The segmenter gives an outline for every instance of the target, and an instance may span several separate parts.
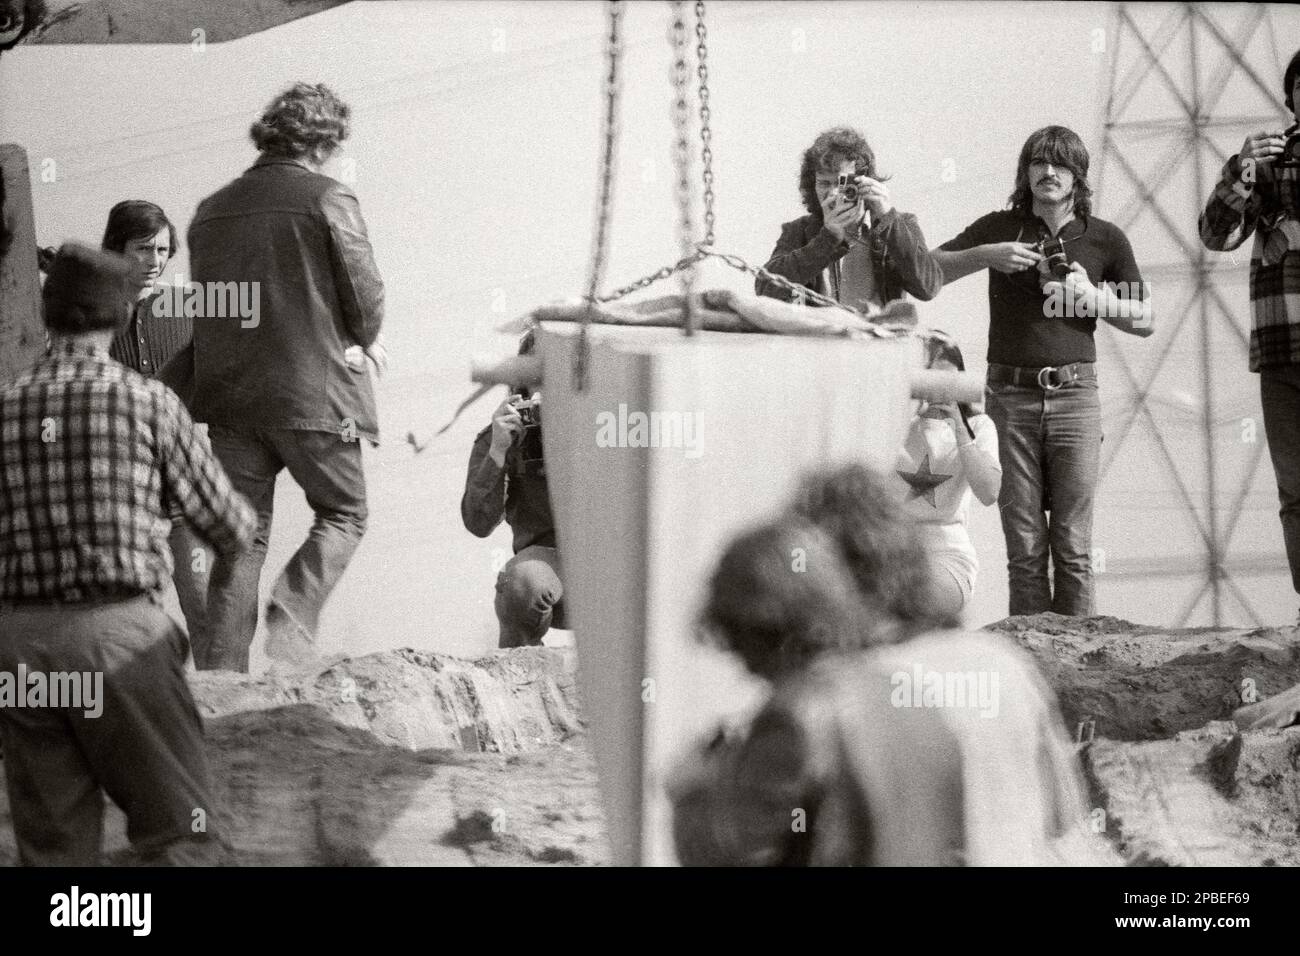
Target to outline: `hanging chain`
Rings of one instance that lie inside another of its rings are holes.
[[[715,242],[714,183],[712,164],[711,136],[707,57],[707,30],[705,22],[705,0],[697,0],[695,5],[698,67],[697,72],[699,83],[698,87],[701,149],[705,233],[702,245],[711,248]]]
[[[674,154],[674,166],[677,176],[677,193],[682,261],[689,263],[678,271],[683,297],[683,331],[687,337],[695,333],[695,313],[693,295],[696,259],[691,255],[695,251],[692,212],[692,194],[690,177],[691,153],[689,141],[691,113],[688,98],[687,34],[684,19],[684,0],[672,0],[673,20],[671,31],[671,41],[675,56],[673,76],[676,99],[674,106],[674,124],[676,135]]]
[[[580,392],[585,388],[590,357],[589,327],[597,298],[597,293],[603,281],[608,251],[608,238],[612,207],[614,158],[617,136],[617,116],[620,87],[618,66],[622,51],[620,28],[622,8],[619,0],[610,0],[608,7],[609,30],[606,51],[608,66],[605,87],[606,109],[603,124],[603,145],[599,204],[589,277],[587,299],[588,307],[581,324],[574,366],[574,390]]]

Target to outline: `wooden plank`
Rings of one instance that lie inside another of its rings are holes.
[[[270,29],[285,23],[341,5],[350,0],[223,0],[219,4],[206,0],[91,0],[47,0],[48,11],[43,27],[28,37],[27,42],[35,44],[92,44],[135,43],[193,44],[200,38],[206,43],[229,41]]]
[[[3,218],[12,236],[10,248],[0,261],[0,384],[10,381],[33,362],[43,349],[45,341],[40,301],[40,288],[29,169],[25,150],[16,144],[0,144],[0,171],[4,184]]]

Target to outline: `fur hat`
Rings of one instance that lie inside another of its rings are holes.
[[[123,256],[71,242],[63,245],[50,265],[42,294],[45,326],[52,332],[75,335],[87,332],[119,328],[129,317],[130,297],[126,281],[129,274],[129,264]]]

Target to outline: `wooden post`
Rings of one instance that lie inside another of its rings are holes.
[[[0,384],[10,381],[20,372],[30,366],[43,349],[45,340],[40,301],[40,290],[31,188],[27,158],[24,148],[14,144],[0,144],[0,172],[3,176],[3,221],[13,237],[9,250],[0,260]]]

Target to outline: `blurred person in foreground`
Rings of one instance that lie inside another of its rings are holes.
[[[31,865],[93,865],[99,861],[104,792],[125,812],[131,846],[146,863],[212,863],[222,855],[201,722],[183,673],[187,640],[162,607],[161,590],[171,571],[169,504],[173,504],[218,553],[231,554],[252,539],[255,517],[195,432],[188,414],[173,391],[109,358],[110,346],[127,317],[128,262],[116,255],[69,243],[54,258],[41,296],[51,347],[34,367],[0,390],[0,463],[7,478],[0,488],[0,672],[42,674],[52,690],[55,677],[102,675],[102,697],[96,706],[0,706],[5,772],[20,860]]]
[[[369,517],[360,441],[379,442],[370,363],[380,372],[387,361],[380,338],[385,293],[355,194],[321,171],[350,133],[350,109],[325,85],[297,83],[274,99],[249,131],[261,155],[249,170],[199,204],[188,233],[193,281],[205,290],[232,284],[257,308],[252,321],[212,315],[194,323],[192,413],[208,425],[212,449],[258,513],[258,529],[250,547],[215,562],[209,586],[207,633],[194,649],[198,668],[248,671],[250,649],[258,624],[259,583],[270,533],[277,476],[285,468],[303,491],[315,517],[310,533],[274,583],[266,611],[266,652],[276,666],[288,672],[307,671],[319,663],[316,640],[322,608],[358,548]],[[356,346],[374,361],[359,361]]]
[[[764,269],[867,314],[879,312],[889,303],[911,295],[921,300],[932,300],[943,286],[943,273],[928,250],[915,215],[898,211],[876,166],[875,154],[861,133],[849,127],[835,127],[820,134],[802,156],[798,189],[807,214],[782,225],[780,238]],[[756,280],[756,294],[791,301],[792,294],[762,276]]]
[[[978,556],[966,528],[972,496],[985,506],[996,504],[1001,482],[996,429],[990,417],[969,402],[923,403],[913,418],[897,458],[894,474],[897,489],[902,493],[906,512],[916,520],[924,548],[932,564],[932,612],[959,618],[972,599],[979,567]],[[964,359],[958,345],[930,338],[926,343],[926,368],[941,371],[965,371]]]
[[[491,424],[478,433],[472,448],[460,510],[465,528],[481,539],[490,535],[504,519],[512,531],[513,556],[504,566],[497,577],[494,609],[499,623],[499,648],[540,645],[551,626],[565,628],[561,568],[542,451],[540,393],[517,385],[493,414]],[[519,355],[531,355],[535,348],[535,331],[529,330],[520,341]]]
[[[1285,71],[1282,84],[1285,104],[1297,122],[1285,130],[1263,130],[1248,136],[1239,153],[1230,156],[1199,219],[1199,233],[1204,246],[1213,251],[1233,251],[1255,235],[1249,270],[1250,327],[1248,369],[1258,374],[1264,426],[1280,501],[1280,519],[1293,588],[1300,596],[1300,51],[1296,51]]]
[[[1081,775],[1051,694],[1025,654],[1000,635],[947,630],[924,606],[928,564],[911,521],[904,516],[887,479],[855,464],[809,476],[787,513],[737,538],[724,552],[711,581],[703,620],[711,637],[772,686],[772,695],[745,731],[724,730],[681,762],[669,784],[678,857],[687,865],[1029,865],[1090,861]]]

